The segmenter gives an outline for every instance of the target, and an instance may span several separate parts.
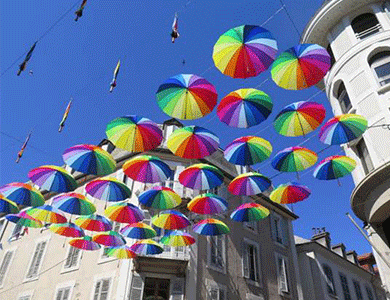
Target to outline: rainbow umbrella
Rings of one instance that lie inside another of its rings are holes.
[[[10,183],[5,185],[0,188],[0,193],[6,198],[14,202],[19,205],[28,206],[32,206],[34,207],[43,205],[45,202],[43,195],[36,189],[30,185],[23,183],[16,182]]]
[[[309,197],[311,193],[311,191],[305,186],[298,183],[293,182],[289,182],[289,183],[279,185],[278,187],[271,192],[270,197],[271,200],[277,203],[284,204],[290,204],[302,201]]]
[[[216,219],[211,218],[209,219],[205,219],[199,222],[193,226],[193,231],[199,234],[212,236],[226,234],[230,232],[229,228],[226,224],[221,221]]]
[[[219,138],[210,131],[204,128],[197,126],[189,126],[177,129],[169,136],[167,143],[167,147],[176,155],[184,158],[195,159],[199,159],[210,155],[218,149],[219,143]]]
[[[94,204],[87,199],[84,195],[73,192],[65,193],[60,195],[53,198],[52,206],[58,209],[71,214],[82,215],[90,215],[96,212],[96,208]]]
[[[319,137],[320,141],[326,144],[333,145],[337,145],[346,143],[351,141],[359,137],[364,133],[367,128],[367,119],[362,116],[354,114],[343,114],[335,117],[329,120],[322,126],[320,130]]]
[[[17,214],[9,214],[4,217],[9,221],[12,222],[21,226],[35,228],[39,228],[43,227],[43,226],[42,222],[31,217],[24,212],[26,211],[22,211]]]
[[[150,255],[159,254],[163,252],[163,247],[161,247],[158,243],[153,240],[149,239],[144,239],[146,240],[142,240],[138,241],[130,247],[131,250],[138,255]]]
[[[139,222],[127,225],[120,230],[120,233],[126,237],[136,239],[149,239],[154,237],[158,235],[157,234],[155,230],[150,226],[146,224]]]
[[[62,223],[58,224],[51,224],[49,227],[50,230],[55,233],[66,237],[72,237],[76,238],[80,237],[84,237],[85,235],[84,231],[78,226],[73,223]]]
[[[100,245],[92,240],[92,237],[88,236],[83,236],[85,237],[77,238],[73,239],[69,241],[69,244],[73,247],[84,250],[92,251],[100,249],[101,247]]]
[[[142,221],[145,217],[143,211],[136,206],[132,204],[124,202],[122,202],[110,206],[106,208],[104,213],[107,217],[113,221],[121,223],[130,223],[128,224],[136,223]]]
[[[19,210],[17,205],[18,204],[6,198],[1,194],[0,195],[0,213],[3,214],[14,214],[19,212]]]
[[[116,147],[132,152],[145,152],[157,148],[161,143],[163,138],[162,131],[157,124],[146,118],[133,115],[127,115],[129,116],[120,117],[115,119],[108,124],[106,130],[106,134],[108,138]]]
[[[268,30],[258,26],[248,25],[243,25],[231,29],[224,33],[218,40],[214,46],[213,51],[213,59],[217,68],[224,74],[234,78],[246,78],[256,76],[268,69],[276,57],[277,50],[277,45],[276,41]]]
[[[189,234],[182,231],[173,231],[168,234],[163,236],[160,241],[162,244],[173,247],[178,247],[187,246],[191,245],[195,243],[195,238]]]
[[[252,165],[263,161],[269,158],[272,152],[272,145],[266,140],[259,137],[253,136],[245,136],[236,139],[228,145],[224,151],[224,155],[225,159],[234,164],[241,165]]]
[[[85,187],[86,192],[93,197],[105,201],[111,201],[115,202],[118,201],[122,201],[126,199],[131,197],[131,190],[127,186],[127,185],[112,177],[102,177],[89,182]]]
[[[285,89],[294,90],[304,89],[314,85],[321,81],[331,66],[331,59],[326,49],[316,44],[300,44],[291,48],[290,48],[278,56],[278,58],[273,62],[271,72],[272,78],[277,85]]]
[[[232,180],[228,187],[229,192],[234,195],[255,195],[263,192],[268,189],[271,185],[271,181],[265,176],[261,174],[254,172],[250,172],[239,175]]]
[[[161,186],[157,186],[141,193],[138,197],[140,203],[148,207],[159,209],[171,209],[179,205],[182,201],[181,197],[170,188]]]
[[[63,154],[63,158],[64,162],[72,168],[82,173],[87,174],[91,174],[100,176],[109,174],[114,172],[116,167],[116,163],[112,156],[108,152],[97,146],[85,144],[81,144],[72,147],[65,150]]]
[[[77,188],[77,183],[75,179],[63,168],[57,166],[51,165],[45,165],[40,167],[32,169],[28,174],[28,176],[32,182],[38,186],[41,190],[45,190],[59,193],[72,191]]]
[[[162,182],[166,180],[171,177],[173,173],[169,166],[165,163],[159,158],[154,156],[146,155],[142,155],[133,158],[125,162],[122,168],[125,174],[132,179],[139,182],[147,183],[151,183]]]
[[[314,177],[320,180],[332,180],[337,179],[340,186],[339,178],[347,175],[351,173],[355,169],[356,165],[356,160],[346,156],[336,155],[332,156],[326,158],[319,163],[315,169],[313,173]]]
[[[152,219],[152,224],[157,227],[166,229],[170,230],[179,229],[183,229],[189,226],[190,222],[186,216],[180,212],[173,210],[167,210],[159,213],[159,215],[155,215]]]
[[[126,244],[126,240],[119,233],[115,231],[106,231],[108,232],[104,232],[97,234],[95,234],[92,239],[93,241],[97,243],[105,246],[110,247],[122,246]]]
[[[112,230],[112,224],[108,219],[103,216],[99,215],[90,215],[88,216],[83,216],[79,217],[75,220],[75,224],[86,230],[93,231],[101,232],[102,231],[108,231]]]
[[[43,205],[38,207],[32,208],[27,210],[26,213],[27,214],[33,218],[41,221],[47,223],[66,223],[67,221],[66,217],[62,215],[62,213],[57,209],[52,206],[48,205]]]
[[[241,205],[235,210],[233,212],[230,216],[231,219],[237,222],[249,222],[258,221],[267,217],[270,213],[270,211],[266,208],[259,204],[255,203],[251,202],[253,203],[245,203]]]
[[[272,164],[273,168],[282,172],[296,172],[298,177],[298,172],[306,169],[312,166],[316,163],[318,157],[315,152],[303,147],[295,146],[297,147],[290,147],[283,150],[276,154],[271,164]]]
[[[206,164],[201,163],[199,164],[195,164],[188,167],[181,172],[179,176],[179,182],[183,185],[189,188],[201,190],[205,190],[212,189],[219,186],[223,183],[223,173],[219,169],[214,166]]]
[[[262,91],[250,88],[246,89],[240,89],[230,93],[222,99],[217,108],[217,114],[220,120],[229,126],[237,128],[248,128],[257,125],[266,120],[272,111],[273,105],[271,98],[267,94]]]
[[[298,136],[305,135],[310,132],[314,131],[323,121],[325,117],[325,110],[324,106],[315,102],[305,101],[299,101],[291,104],[282,109],[279,113],[275,118],[274,123],[275,130],[280,134],[286,136]]]
[[[190,201],[187,205],[188,210],[195,213],[200,214],[205,214],[209,215],[214,214],[218,214],[223,212],[227,210],[228,206],[228,205],[227,201],[220,197],[214,194],[210,193],[206,193],[197,196]]]
[[[211,113],[217,102],[217,93],[213,85],[205,79],[199,76],[191,74],[180,74],[170,78],[160,85],[156,94],[158,106],[168,115],[174,118],[185,120],[189,120],[198,119],[210,113]]]
[[[127,245],[123,245],[123,246],[112,247],[106,248],[106,254],[111,257],[115,257],[119,259],[131,259],[136,257],[136,253],[128,246]]]

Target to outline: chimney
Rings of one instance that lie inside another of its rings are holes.
[[[372,253],[365,253],[367,254],[359,255],[358,257],[358,261],[361,267],[366,270],[372,273],[374,273],[374,266],[376,263],[375,259]]]
[[[322,232],[317,232],[312,236],[311,240],[316,242],[328,248],[330,248],[330,244],[331,240],[330,235],[329,233],[325,231],[320,231]]]
[[[357,265],[358,264],[357,253],[353,250],[349,250],[351,251],[346,252],[346,256],[347,260],[348,260],[353,263]]]
[[[332,248],[333,252],[337,253],[339,255],[344,258],[346,258],[345,249],[345,245],[343,243],[339,243],[339,244],[332,246]]]

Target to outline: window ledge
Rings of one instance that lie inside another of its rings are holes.
[[[110,258],[105,258],[99,259],[99,261],[97,263],[98,265],[101,264],[114,261],[119,260],[115,257],[108,257]]]
[[[292,296],[290,292],[287,292],[279,291],[279,295],[283,296],[285,298],[292,298]]]
[[[276,243],[274,244],[284,249],[287,249],[287,246],[275,240],[274,242]]]
[[[207,264],[206,267],[217,272],[224,274],[226,274],[226,270],[225,269],[221,269],[217,267]]]
[[[23,280],[23,284],[24,283],[35,281],[39,279],[39,276],[37,276],[33,278],[26,278]]]
[[[61,270],[60,274],[64,274],[74,271],[79,270],[79,266],[75,266],[77,267],[73,267],[64,269]]]
[[[253,286],[260,287],[262,287],[262,284],[261,283],[257,281],[253,281],[252,279],[245,277],[244,276],[245,281],[249,284]]]
[[[390,83],[387,84],[383,86],[382,86],[377,90],[378,94],[383,94],[389,91],[390,89]]]

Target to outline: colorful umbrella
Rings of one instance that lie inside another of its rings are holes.
[[[224,33],[218,40],[214,46],[213,51],[213,59],[217,68],[224,74],[234,78],[243,78],[254,77],[268,69],[276,57],[277,50],[277,45],[276,41],[268,30],[258,26],[248,25],[243,25],[231,29]]]
[[[189,126],[177,129],[169,136],[167,143],[167,147],[176,155],[184,158],[195,159],[199,159],[210,155],[218,149],[219,143],[219,138],[210,131],[204,128],[197,126]]]
[[[92,237],[88,236],[83,236],[85,237],[77,238],[73,239],[69,241],[69,244],[74,247],[79,249],[91,251],[97,250],[101,248],[101,246],[97,243],[92,240]]]
[[[355,139],[359,137],[364,133],[367,128],[367,119],[362,116],[354,114],[343,114],[335,117],[329,120],[322,126],[320,130],[319,137],[320,141],[326,144],[333,145],[337,145],[346,143]]]
[[[152,224],[157,227],[166,229],[170,230],[179,229],[183,229],[189,226],[190,222],[186,216],[180,212],[173,210],[167,210],[159,213],[159,215],[155,215],[152,219]]]
[[[181,197],[170,188],[161,186],[157,186],[141,193],[138,198],[140,203],[148,207],[159,209],[171,209],[179,205],[182,201]]]
[[[299,101],[291,104],[287,106],[282,110],[279,113],[275,118],[274,123],[275,130],[280,134],[286,136],[298,136],[305,135],[310,132],[314,131],[323,121],[325,117],[325,110],[324,106],[315,102],[305,101]]]
[[[43,205],[38,207],[32,208],[27,210],[26,213],[27,214],[33,218],[46,223],[66,223],[67,221],[66,217],[63,216],[61,212],[57,209],[49,205]]]
[[[120,233],[126,237],[136,239],[149,239],[154,237],[158,235],[157,234],[155,230],[150,226],[146,224],[142,223],[138,222],[140,223],[136,223],[128,225],[127,225],[120,230]]]
[[[356,165],[356,161],[350,157],[338,155],[334,155],[336,156],[331,156],[326,158],[319,163],[313,172],[313,176],[318,179],[323,180],[331,180],[340,178],[349,174],[355,169]]]
[[[111,257],[115,257],[119,259],[131,259],[136,257],[136,253],[128,246],[127,245],[123,245],[123,246],[112,247],[106,248],[106,254]]]
[[[96,212],[96,208],[94,204],[87,199],[84,195],[73,192],[65,193],[58,196],[54,197],[52,202],[52,206],[61,210],[68,213],[78,215],[90,215]]]
[[[321,81],[331,66],[331,59],[326,49],[316,44],[300,44],[287,50],[278,56],[278,58],[273,62],[271,72],[272,78],[277,85],[285,89],[294,90],[304,89],[314,85]]]
[[[43,205],[45,202],[44,198],[40,192],[29,184],[14,182],[15,183],[10,183],[0,188],[0,193],[6,198],[14,202],[19,205],[28,206],[32,206],[34,207]]]
[[[153,240],[149,239],[144,239],[146,240],[142,240],[138,241],[130,247],[131,250],[138,255],[148,255],[159,254],[163,252],[163,247],[161,247],[158,243]]]
[[[131,190],[127,186],[127,185],[112,177],[102,177],[89,182],[85,187],[86,192],[93,197],[105,201],[111,201],[115,202],[118,201],[122,201],[126,199],[131,197]]]
[[[165,163],[159,158],[154,156],[146,155],[142,155],[133,158],[125,162],[122,168],[125,174],[135,181],[146,183],[151,183],[162,182],[166,180],[171,177],[173,173],[169,166]]]
[[[297,147],[290,147],[283,150],[276,154],[271,164],[272,164],[273,168],[282,172],[296,172],[304,170],[312,166],[316,163],[318,157],[315,152],[303,147],[295,146]]]
[[[60,167],[51,165],[47,165],[32,169],[28,174],[28,176],[33,183],[40,187],[41,190],[45,190],[59,193],[72,191],[77,188],[77,183],[73,177],[64,169]]]
[[[20,212],[16,203],[6,198],[1,194],[0,195],[0,213],[3,214],[14,214]]]
[[[195,243],[195,238],[189,234],[182,231],[173,231],[168,234],[163,236],[160,241],[162,244],[167,245],[173,247],[178,247],[187,246],[191,245]]]
[[[255,203],[245,203],[241,205],[235,210],[233,212],[230,216],[231,219],[237,222],[251,222],[260,220],[266,218],[270,213],[268,209],[259,204]]]
[[[237,128],[248,128],[257,125],[266,120],[272,111],[273,105],[271,98],[265,93],[255,89],[249,88],[247,89],[240,89],[230,93],[222,99],[217,108],[217,114],[220,120],[229,126]]]
[[[145,152],[157,148],[163,140],[162,131],[157,124],[146,118],[133,115],[127,115],[129,116],[120,117],[115,119],[108,124],[106,130],[106,134],[108,138],[116,147],[132,152]]]
[[[229,192],[234,195],[255,195],[263,192],[268,189],[271,185],[271,181],[265,176],[261,174],[254,172],[248,172],[250,173],[245,173],[238,176],[232,180],[228,187]]]
[[[73,238],[81,237],[85,236],[83,229],[73,223],[63,223],[59,224],[51,224],[49,227],[50,230],[55,233],[66,237],[75,237]]]
[[[24,211],[17,214],[9,214],[4,217],[11,222],[12,222],[21,226],[35,228],[39,228],[43,227],[43,226],[42,222],[31,217],[24,212],[26,211]]]
[[[181,172],[179,176],[179,182],[183,185],[189,188],[201,190],[205,190],[212,189],[219,186],[223,183],[223,173],[219,169],[214,166],[206,164],[201,163],[199,164],[195,164],[188,167]]]
[[[128,224],[136,223],[142,221],[145,217],[143,211],[133,204],[122,202],[110,206],[105,209],[105,215],[110,219],[117,222],[122,223],[130,223]]]
[[[197,196],[188,203],[187,206],[188,210],[195,213],[200,214],[205,214],[209,215],[214,214],[218,214],[223,212],[227,210],[228,206],[228,205],[227,201],[220,197],[214,194],[210,193],[206,193]]]
[[[293,182],[289,182],[289,183],[279,185],[278,187],[271,192],[270,197],[271,200],[277,203],[284,204],[290,204],[305,200],[307,198],[308,198],[311,193],[311,191],[305,186],[298,183]]]
[[[206,219],[199,222],[193,226],[193,231],[199,234],[203,235],[207,235],[211,236],[218,235],[226,234],[230,232],[230,230],[226,224],[219,220],[210,218],[211,219]]]
[[[93,241],[97,243],[105,246],[110,247],[122,246],[126,244],[126,240],[119,233],[115,231],[106,231],[108,232],[104,232],[97,234],[95,234],[92,239]]]
[[[64,162],[72,168],[82,173],[87,174],[91,174],[101,176],[109,174],[114,172],[116,167],[116,163],[112,156],[108,152],[97,146],[91,145],[83,144],[74,146],[65,150],[63,154],[63,158]]]
[[[75,224],[86,230],[93,231],[97,231],[99,232],[104,231],[108,231],[112,230],[112,224],[108,219],[103,216],[99,215],[92,215],[88,216],[83,216],[79,217],[75,220]]]
[[[252,165],[263,161],[269,158],[272,152],[272,145],[266,140],[259,137],[253,136],[245,136],[235,139],[232,143],[228,144],[224,152],[225,159],[234,164],[241,165]]]
[[[217,93],[213,85],[205,79],[196,75],[190,74],[180,74],[170,78],[160,85],[156,93],[158,106],[168,115],[174,118],[185,120],[189,120],[198,119],[210,113],[211,113],[217,102]]]

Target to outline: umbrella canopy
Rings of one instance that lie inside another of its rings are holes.
[[[19,205],[28,206],[32,206],[34,207],[43,205],[45,202],[43,195],[36,189],[30,185],[23,183],[16,182],[10,183],[5,185],[0,188],[0,193],[6,198],[14,202]]]
[[[19,212],[19,210],[16,203],[6,198],[1,194],[0,195],[0,213],[11,214],[15,214]]]
[[[161,143],[163,138],[162,131],[157,124],[146,118],[133,115],[127,115],[129,116],[120,117],[115,119],[108,124],[106,130],[106,134],[108,138],[116,147],[132,152],[145,152],[157,148]]]
[[[72,238],[84,237],[85,235],[84,231],[78,226],[73,223],[62,223],[60,224],[51,224],[49,227],[50,230],[55,233],[66,237],[74,237]]]
[[[84,195],[73,192],[65,193],[60,195],[53,198],[52,206],[61,210],[68,213],[78,215],[90,215],[96,212],[96,208],[94,204],[87,199]]]
[[[92,240],[92,237],[88,236],[83,236],[85,237],[77,238],[73,239],[69,241],[69,244],[73,247],[84,250],[91,251],[97,250],[101,248],[101,246],[97,243]]]
[[[115,221],[121,223],[130,223],[128,224],[136,223],[142,221],[145,217],[143,211],[133,204],[122,202],[110,206],[106,208],[104,213],[107,217],[113,221]]]
[[[206,219],[199,222],[193,226],[193,231],[201,235],[205,235],[212,236],[226,234],[230,232],[229,228],[225,223],[221,221],[216,219],[210,218],[211,219]]]
[[[168,234],[162,237],[160,242],[165,245],[167,245],[173,247],[178,247],[187,246],[191,245],[195,243],[195,238],[189,234],[182,231],[173,231]]]
[[[38,207],[32,208],[27,210],[26,213],[27,214],[33,218],[41,221],[47,223],[66,223],[67,221],[66,217],[57,209],[52,206],[48,205],[43,205]]]
[[[35,228],[39,228],[43,227],[43,226],[42,222],[31,217],[25,213],[25,211],[21,212],[17,213],[19,214],[9,214],[4,217],[11,222],[12,222],[21,226]]]
[[[326,144],[331,145],[338,145],[346,143],[355,139],[359,137],[364,133],[367,128],[367,119],[362,116],[354,114],[343,114],[335,117],[329,120],[322,126],[320,130],[319,137],[320,141]]]
[[[126,244],[126,240],[119,233],[115,231],[106,231],[108,232],[104,232],[97,234],[95,234],[92,239],[93,241],[97,243],[105,246],[110,247],[122,246]]]
[[[147,183],[151,183],[162,182],[166,180],[171,177],[173,173],[169,166],[165,163],[159,158],[155,156],[146,155],[142,155],[133,158],[125,162],[122,168],[125,174],[132,179],[139,182]]]
[[[251,222],[260,220],[266,218],[270,213],[268,209],[259,204],[255,203],[245,203],[241,205],[235,210],[233,212],[230,216],[231,219],[237,222]]]
[[[318,157],[316,153],[306,148],[296,146],[298,147],[290,147],[283,150],[276,154],[271,164],[272,164],[273,168],[282,172],[296,172],[304,170],[312,166],[316,163]]]
[[[161,186],[157,186],[141,193],[138,198],[140,203],[148,207],[159,209],[171,209],[179,205],[182,201],[181,197],[170,188]]]
[[[89,182],[85,187],[86,192],[91,196],[98,199],[105,201],[113,201],[111,202],[122,201],[131,197],[131,191],[127,185],[112,177],[102,177],[104,178],[99,178]]]
[[[268,30],[258,26],[248,25],[243,25],[231,29],[224,33],[218,40],[214,46],[213,51],[213,59],[217,68],[224,74],[234,78],[243,78],[254,77],[268,69],[276,57],[277,50],[277,45],[276,41]]]
[[[45,165],[40,167],[32,169],[28,174],[28,176],[32,182],[38,186],[41,190],[45,190],[59,193],[72,191],[77,188],[77,183],[73,177],[63,168],[57,166],[49,165]]]
[[[325,117],[325,110],[324,106],[315,102],[305,101],[299,101],[291,104],[283,108],[275,118],[274,123],[275,130],[280,134],[286,136],[292,136],[292,137],[305,135],[315,130],[323,121]]]
[[[259,163],[269,158],[272,152],[272,145],[266,140],[259,137],[253,136],[245,136],[236,139],[228,145],[224,151],[224,155],[225,159],[234,164],[241,165],[251,165]]]
[[[90,215],[88,216],[83,216],[79,217],[75,220],[75,224],[86,230],[93,231],[101,232],[102,231],[108,231],[112,230],[112,224],[108,219],[103,216],[99,215]]]
[[[131,259],[136,257],[137,256],[135,252],[128,246],[127,245],[123,245],[123,246],[112,247],[106,248],[106,254],[111,257],[115,257],[119,259]]]
[[[200,214],[205,214],[209,215],[214,214],[218,214],[223,212],[227,210],[228,206],[228,202],[221,197],[211,193],[206,193],[197,196],[188,203],[187,206],[188,210],[195,213]]]
[[[313,172],[313,176],[318,179],[323,180],[331,180],[339,178],[347,175],[351,173],[355,169],[356,165],[356,161],[350,157],[338,155],[334,155],[336,156],[331,156],[326,158],[319,163]]]
[[[152,219],[152,224],[157,227],[166,229],[170,230],[179,229],[183,229],[189,226],[190,222],[186,216],[180,212],[173,210],[167,210],[159,213],[159,215],[155,215]]]
[[[167,147],[176,155],[184,158],[195,159],[199,159],[210,155],[218,149],[219,143],[219,138],[214,134],[210,131],[204,128],[197,126],[188,126],[182,128],[176,129],[169,137],[167,143]]]
[[[138,255],[150,255],[159,254],[163,252],[163,247],[159,244],[153,240],[149,239],[144,239],[146,240],[142,240],[138,241],[130,247],[131,250]]]
[[[156,94],[158,106],[168,115],[174,118],[185,120],[189,120],[198,119],[210,113],[211,113],[217,102],[217,93],[213,85],[205,79],[196,75],[190,74],[180,74],[170,78],[160,85]]]
[[[158,235],[157,234],[155,230],[150,226],[146,224],[139,222],[137,223],[127,225],[120,230],[120,233],[126,237],[136,239],[149,239],[154,237]]]
[[[251,88],[240,89],[230,93],[222,99],[217,108],[217,114],[220,120],[228,125],[228,126],[238,128],[248,128],[257,125],[266,120],[272,111],[273,105],[271,98],[267,94],[262,91]]]
[[[239,175],[232,180],[228,187],[229,192],[234,195],[255,195],[263,192],[268,189],[271,185],[271,181],[265,176],[261,174],[254,172],[250,172]]]
[[[270,197],[271,200],[277,203],[284,204],[290,204],[305,200],[306,199],[310,196],[311,192],[307,187],[298,183],[293,182],[289,182],[289,183],[279,185],[278,187],[271,192]]]
[[[72,168],[82,173],[87,174],[91,174],[101,176],[109,174],[114,172],[116,167],[116,163],[112,156],[108,152],[97,146],[85,144],[81,144],[72,147],[65,150],[63,154],[63,158],[64,162]]]
[[[181,172],[179,176],[179,182],[183,185],[189,188],[201,190],[205,190],[212,189],[219,186],[223,183],[223,173],[219,169],[214,166],[206,164],[201,163],[199,164],[195,164],[188,167]]]
[[[271,72],[272,78],[277,85],[285,89],[294,90],[304,89],[314,85],[321,81],[331,66],[331,59],[326,49],[316,44],[300,44],[291,48],[290,48],[278,56],[278,58],[273,62]]]

